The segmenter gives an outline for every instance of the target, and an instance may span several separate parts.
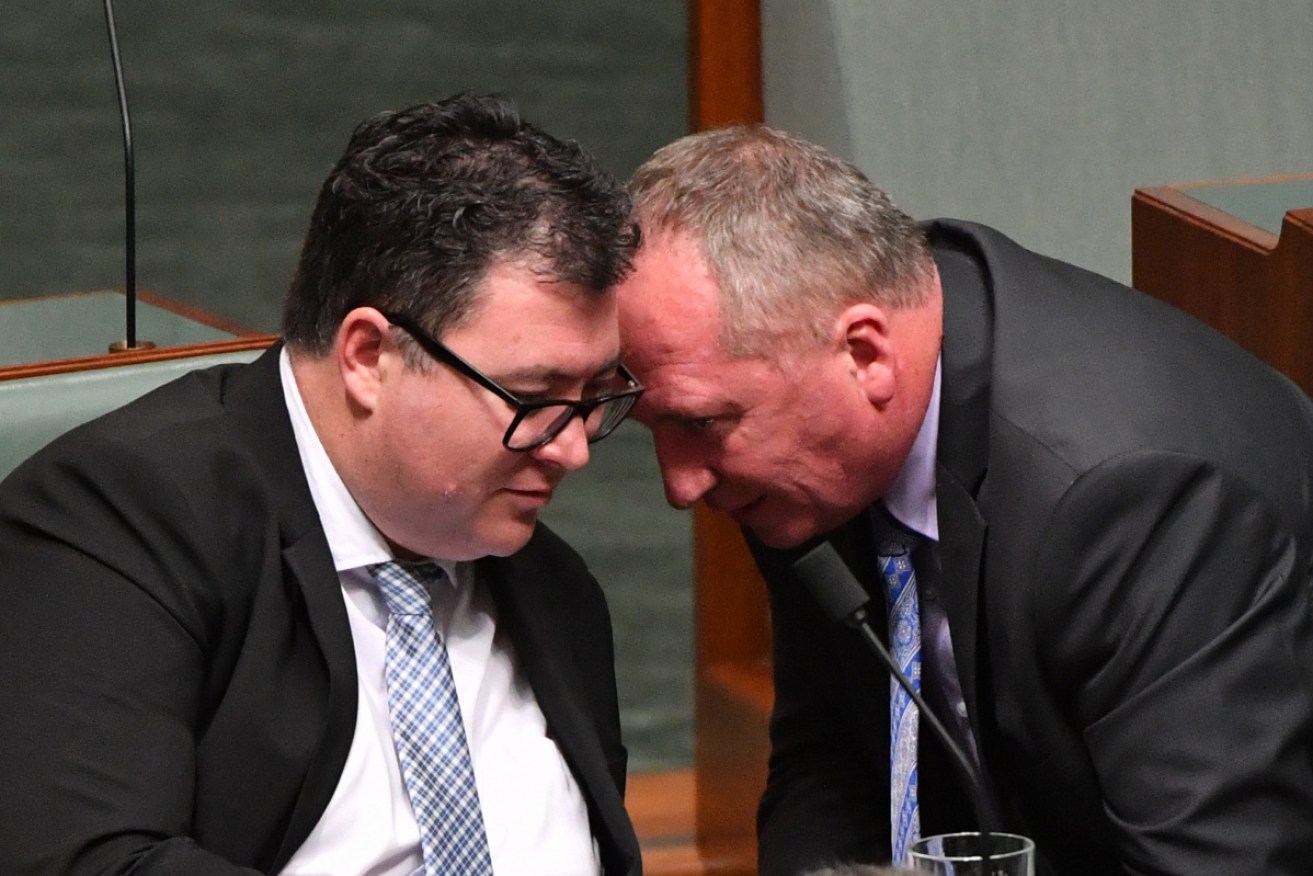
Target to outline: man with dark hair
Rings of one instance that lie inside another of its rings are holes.
[[[865,589],[875,625],[928,704],[982,774],[1004,828],[1035,840],[1040,874],[1308,874],[1313,850],[1313,404],[1293,384],[1212,331],[1144,294],[1024,249],[989,227],[943,219],[918,227],[849,163],[783,132],[757,126],[699,133],[670,144],[641,167],[630,185],[644,238],[632,274],[619,287],[622,350],[647,391],[634,412],[652,430],[668,497],[679,508],[702,500],[744,526],[771,595],[775,689],[768,782],[758,815],[761,873],[778,876],[839,862],[900,863],[915,837],[974,828],[968,796],[910,696],[890,683],[854,632],[833,627],[806,591],[792,561],[819,541],[830,541]]]
[[[0,485],[0,565],[6,609],[0,619],[0,870],[7,874],[374,874],[638,874],[638,844],[622,804],[627,758],[620,737],[609,615],[601,591],[579,557],[535,519],[555,488],[624,417],[642,390],[619,362],[613,286],[627,273],[637,240],[628,195],[578,147],[543,133],[499,99],[463,96],[379,116],[361,125],[322,188],[285,309],[285,340],[253,364],[196,372],[53,442]]]

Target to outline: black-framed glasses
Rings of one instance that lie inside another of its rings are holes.
[[[645,389],[621,363],[618,367],[617,377],[624,385],[622,389],[582,400],[553,399],[523,400],[484,374],[426,331],[414,320],[403,314],[380,311],[388,321],[405,332],[432,358],[452,368],[502,399],[514,410],[515,414],[503,437],[503,445],[509,450],[519,452],[531,451],[550,442],[564,430],[576,416],[583,421],[588,442],[594,443],[606,437],[624,420]]]

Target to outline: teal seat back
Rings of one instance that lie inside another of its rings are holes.
[[[0,480],[19,464],[59,435],[80,424],[108,412],[189,371],[221,364],[251,362],[261,354],[262,350],[210,354],[0,381]]]

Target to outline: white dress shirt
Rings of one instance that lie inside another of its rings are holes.
[[[432,594],[434,618],[446,644],[471,756],[492,863],[497,876],[577,876],[600,873],[600,863],[583,794],[555,742],[547,735],[546,720],[518,666],[512,644],[498,632],[495,605],[475,579],[473,564],[438,560],[451,581]],[[281,872],[283,876],[423,876],[418,828],[400,770],[391,733],[384,671],[388,609],[365,566],[393,559],[384,538],[360,510],[332,465],[308,417],[284,349],[280,361],[283,390],[303,466],[341,582],[356,655],[358,679],[358,708],[353,741],[338,785],[318,824]]]

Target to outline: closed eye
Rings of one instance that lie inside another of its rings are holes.
[[[742,412],[735,410],[719,410],[713,413],[686,411],[679,411],[668,409],[652,417],[647,410],[640,413],[649,415],[644,419],[648,423],[656,422],[692,435],[709,436],[721,433],[732,429],[742,417]]]
[[[723,433],[733,428],[740,417],[734,413],[717,413],[719,414],[698,416],[690,415],[679,417],[677,421],[682,428],[694,434],[709,436]]]

